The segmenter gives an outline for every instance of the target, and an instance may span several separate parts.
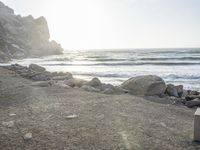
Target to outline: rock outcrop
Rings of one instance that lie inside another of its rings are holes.
[[[49,41],[50,36],[47,22],[45,18],[44,17],[40,17],[36,19],[35,19],[30,15],[26,17],[21,17],[20,15],[16,15],[14,14],[14,10],[5,5],[1,2],[0,3],[0,62],[6,62],[12,59],[13,58],[17,59],[18,58],[22,58],[35,56],[48,55],[57,54],[61,54],[63,50],[62,48],[57,42],[53,41]]]
[[[176,86],[172,84],[168,84],[167,86],[166,93],[167,95],[177,97],[182,97],[183,93],[184,93],[183,89],[183,85],[180,85]]]
[[[113,94],[126,94],[128,93],[144,97],[149,100],[161,103],[169,104],[170,103],[174,105],[184,105],[190,108],[196,107],[200,107],[200,94],[198,91],[186,90],[183,87],[183,85],[177,85],[169,84],[166,86],[164,80],[159,77],[150,75],[146,76],[142,76],[131,78],[123,83],[121,86],[114,86],[111,84],[102,83],[98,78],[94,78],[89,81],[81,79],[74,78],[72,74],[68,72],[48,72],[45,68],[40,66],[36,64],[32,64],[27,67],[16,64],[12,64],[14,65],[4,66],[4,68],[12,70],[15,76],[19,76],[33,81],[32,86],[43,87],[48,87],[52,86],[60,88],[68,89],[73,88],[79,88],[85,91],[91,92],[95,92],[112,95]],[[1,80],[0,83],[1,86]]]
[[[166,87],[165,83],[163,79],[157,76],[149,75],[145,76],[139,76],[131,78],[123,83],[122,82],[121,88],[128,90],[130,94],[143,96],[147,96],[160,95],[164,94]]]

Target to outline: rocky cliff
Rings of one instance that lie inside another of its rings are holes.
[[[30,15],[26,17],[21,17],[20,15],[16,15],[14,14],[14,10],[5,5],[0,1],[0,62],[6,62],[14,58],[23,58],[37,56],[48,55],[57,54],[61,54],[63,50],[61,46],[55,41],[49,41],[50,36],[47,22],[45,18],[44,17],[40,17],[36,19],[35,19]]]

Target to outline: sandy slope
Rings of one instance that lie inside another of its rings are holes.
[[[79,89],[67,89],[55,87],[48,87],[46,88],[31,86],[31,81],[21,78],[14,73],[0,67],[0,149],[4,150],[9,149],[19,150],[46,149],[50,150],[53,149],[64,150],[73,149],[77,150],[81,149],[88,150],[109,149],[107,150],[126,149],[163,149],[161,150],[170,149],[182,150],[187,149],[200,149],[200,145],[192,142],[193,134],[193,114],[195,110],[186,108],[183,106],[176,106],[152,102],[141,98],[128,95],[108,95],[86,92]],[[30,131],[33,135],[32,139],[27,141],[22,137]],[[9,128],[1,123],[7,121],[14,121],[14,126]],[[66,117],[75,113],[77,117],[70,119]],[[8,116],[13,113],[17,116]]]

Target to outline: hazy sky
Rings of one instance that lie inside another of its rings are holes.
[[[51,36],[51,38],[61,43],[64,48],[69,49],[73,48],[74,49],[119,48],[143,48],[166,47],[200,47],[200,0],[0,0],[4,3],[14,9],[16,14],[20,14],[24,16],[31,14],[35,17],[41,16],[45,16],[48,22]]]

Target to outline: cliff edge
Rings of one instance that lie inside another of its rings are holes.
[[[14,10],[10,8],[4,4],[0,1],[0,62],[7,62],[12,59],[16,59],[37,56],[49,55],[58,54],[62,54],[63,50],[63,48],[55,41],[49,41],[50,36],[49,31],[48,25],[46,20],[44,17],[40,17],[36,19],[35,19],[30,15],[26,17],[22,17],[19,15],[15,15]]]

